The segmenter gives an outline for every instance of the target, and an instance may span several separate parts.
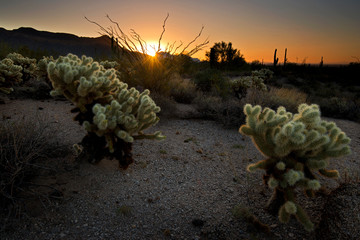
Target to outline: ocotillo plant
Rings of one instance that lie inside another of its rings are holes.
[[[296,201],[295,190],[299,187],[303,188],[307,196],[313,196],[315,192],[320,189],[321,185],[313,172],[317,172],[325,177],[336,178],[340,175],[337,170],[327,170],[329,163],[329,158],[345,156],[351,153],[349,145],[350,141],[346,134],[339,129],[334,122],[328,122],[320,119],[320,111],[318,105],[313,105],[301,104],[298,108],[298,114],[288,113],[284,107],[279,107],[276,112],[268,108],[263,109],[258,105],[253,107],[249,103],[243,108],[246,115],[246,124],[241,126],[240,133],[250,136],[258,149],[266,158],[266,159],[250,165],[246,168],[251,172],[257,169],[262,169],[266,171],[263,177],[265,184],[274,190],[273,195],[268,204],[269,209],[273,214],[278,212],[279,220],[284,223],[288,222],[291,216],[294,215],[307,231],[312,231],[315,227],[304,210]]]
[[[279,59],[276,57],[277,51],[277,49],[275,49],[274,56],[274,60],[273,62],[274,68],[277,64]]]
[[[149,89],[141,93],[134,88],[128,89],[127,85],[118,79],[114,69],[106,69],[98,63],[94,62],[92,58],[84,56],[80,59],[76,55],[69,54],[65,57],[60,57],[55,61],[48,63],[48,75],[52,84],[54,89],[50,95],[63,95],[74,103],[76,107],[71,111],[77,113],[74,120],[78,121],[88,132],[81,143],[85,151],[85,156],[90,161],[99,161],[105,157],[115,158],[119,160],[120,167],[127,168],[129,164],[133,162],[131,151],[132,147],[132,142],[136,139],[163,139],[162,133],[146,134],[142,131],[157,123],[160,119],[155,115],[161,110],[149,96]]]

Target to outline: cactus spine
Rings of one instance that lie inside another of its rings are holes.
[[[307,196],[312,196],[322,186],[312,171],[317,172],[326,177],[335,178],[339,176],[337,170],[327,170],[329,163],[329,158],[341,157],[351,153],[349,145],[350,141],[346,134],[339,129],[334,122],[329,122],[321,120],[319,107],[316,105],[301,104],[298,108],[298,114],[288,113],[284,107],[279,107],[276,112],[268,108],[262,109],[261,106],[253,106],[246,104],[243,111],[246,115],[246,124],[240,127],[240,133],[250,136],[258,150],[267,158],[257,163],[251,164],[246,168],[251,172],[261,168],[266,171],[263,178],[266,185],[275,190],[273,196],[270,200],[268,205],[269,209],[272,213],[277,213],[281,222],[288,222],[291,216],[294,215],[307,231],[312,231],[314,227],[307,214],[296,201],[295,193],[295,189],[299,187],[303,188]]]

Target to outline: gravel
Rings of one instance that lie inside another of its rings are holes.
[[[119,170],[117,161],[105,159],[96,165],[75,161],[75,157],[70,151],[56,159],[61,163],[66,163],[67,167],[59,170],[53,175],[39,176],[35,181],[46,183],[62,192],[62,197],[43,204],[37,202],[37,207],[42,209],[35,214],[28,209],[24,209],[24,217],[17,219],[0,235],[1,239],[193,239],[248,239],[254,237],[261,239],[316,239],[316,232],[310,233],[305,232],[302,226],[293,218],[288,224],[281,224],[276,217],[269,215],[263,208],[272,194],[261,182],[262,171],[251,174],[246,171],[246,165],[264,159],[253,145],[250,139],[239,134],[237,129],[226,129],[213,121],[171,118],[162,118],[159,124],[149,130],[160,130],[168,137],[163,142],[144,140],[134,143],[133,152],[135,162],[126,170]],[[58,130],[51,138],[55,138],[70,149],[73,143],[80,142],[86,132],[72,120],[71,105],[68,101],[53,101],[14,100],[0,106],[0,113],[13,119],[24,115],[31,116],[36,113],[45,114]],[[360,124],[343,120],[334,120],[352,139],[353,154],[341,159],[334,160],[332,167],[353,177],[359,175],[360,163],[359,158]],[[234,218],[231,210],[239,204],[245,206],[263,222],[270,226],[273,235],[267,235],[257,232],[243,220]],[[323,210],[328,202],[328,196],[320,193],[315,199],[305,199],[300,192],[298,197],[316,225],[320,225]],[[335,224],[354,227],[340,230],[360,233],[360,224],[354,225],[347,222],[359,220],[358,215],[352,214],[356,219],[343,219]],[[337,181],[325,179],[328,194],[339,185]],[[360,202],[360,195],[353,195],[352,201]],[[338,209],[352,211],[345,206]],[[348,239],[359,236],[353,233]]]

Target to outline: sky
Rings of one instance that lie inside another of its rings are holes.
[[[193,56],[205,60],[205,54],[215,42],[232,42],[234,48],[238,49],[244,55],[246,62],[257,60],[265,62],[273,62],[274,50],[278,49],[277,56],[282,63],[286,47],[288,61],[296,63],[319,63],[322,56],[325,64],[349,63],[360,60],[360,0],[354,0],[222,0],[103,0],[99,1],[87,0],[0,0],[0,27],[10,30],[22,27],[31,27],[39,30],[69,33],[87,37],[98,37],[100,29],[86,20],[85,16],[105,27],[112,26],[106,17],[107,13],[114,21],[118,22],[124,32],[129,33],[131,28],[140,34],[143,39],[152,44],[156,43],[162,31],[163,22],[168,12],[169,17],[166,23],[166,29],[162,42],[163,46],[174,41],[187,43],[196,37],[203,26],[205,27],[197,44],[209,38],[209,45],[202,51]]]

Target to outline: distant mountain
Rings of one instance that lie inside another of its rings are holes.
[[[75,54],[79,56],[84,55],[95,57],[106,57],[111,55],[111,39],[107,36],[102,36],[97,38],[81,37],[72,34],[62,33],[56,33],[44,31],[39,31],[33,28],[23,27],[13,30],[7,30],[0,27],[0,42],[5,43],[12,47],[17,48],[25,46],[32,50],[45,50],[51,53],[56,53],[60,55],[65,55],[69,53]]]

